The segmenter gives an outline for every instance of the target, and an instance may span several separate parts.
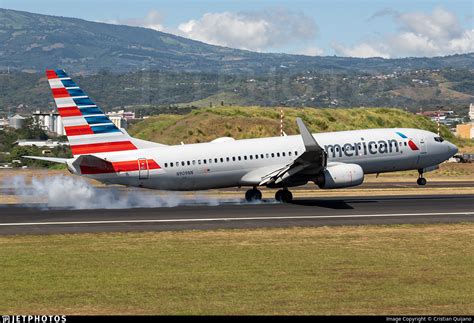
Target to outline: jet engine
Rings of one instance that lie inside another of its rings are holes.
[[[355,186],[362,184],[364,179],[364,174],[363,170],[359,165],[355,164],[338,164],[329,167],[325,169],[320,173],[319,173],[315,182],[321,189],[326,189],[341,188]]]

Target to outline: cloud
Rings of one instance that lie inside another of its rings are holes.
[[[474,52],[474,29],[472,30],[468,30],[464,31],[464,32],[460,38],[453,39],[449,41],[449,47],[455,52],[459,53],[463,53]]]
[[[291,44],[314,40],[318,32],[318,28],[314,20],[301,13],[282,8],[274,8],[260,11],[234,12],[229,12],[207,13],[198,19],[193,19],[183,23],[178,26],[177,33],[182,36],[212,44],[217,45],[250,50],[257,51],[266,51],[282,48],[286,45]]]
[[[320,56],[324,54],[324,50],[318,47],[314,46],[309,46],[299,51],[295,51],[294,54],[310,56]]]
[[[383,8],[383,9],[376,11],[372,16],[365,20],[367,21],[371,21],[377,18],[378,18],[386,16],[395,16],[399,14],[398,11],[395,10],[391,8]]]
[[[474,51],[474,29],[469,29],[463,30],[458,17],[450,11],[440,7],[437,7],[429,14],[421,12],[407,12],[401,13],[391,9],[387,8],[378,11],[368,19],[368,21],[385,16],[390,16],[398,26],[397,32],[383,35],[378,39],[363,42],[352,47],[345,47],[339,44],[334,44],[333,47],[337,54],[361,57],[367,57],[378,53],[382,57],[427,56],[427,57],[456,54],[466,53]]]
[[[402,29],[415,34],[426,37],[432,40],[437,41],[435,40],[452,39],[458,37],[462,34],[462,29],[456,16],[451,12],[439,7],[434,9],[432,15],[418,12],[414,12],[402,13],[396,16],[396,20],[400,25]]]
[[[106,21],[108,23],[122,25],[134,26],[148,28],[153,29],[159,31],[164,31],[165,28],[162,22],[164,17],[156,10],[149,10],[144,17],[140,18],[117,19]]]
[[[346,47],[337,43],[332,44],[332,46],[335,50],[337,54],[342,56],[357,57],[363,58],[376,57],[388,58],[391,56],[382,50],[381,49],[382,45],[378,45],[375,47],[372,45],[366,43],[362,43],[351,48]]]

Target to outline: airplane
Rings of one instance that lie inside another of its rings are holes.
[[[70,77],[62,70],[47,70],[46,75],[72,151],[73,158],[62,158],[27,156],[23,157],[65,164],[71,173],[94,179],[103,183],[162,190],[184,191],[214,189],[230,187],[249,187],[245,194],[246,201],[257,201],[263,199],[259,187],[276,188],[275,200],[288,203],[292,201],[293,196],[289,188],[312,182],[322,189],[334,189],[356,186],[363,183],[365,174],[376,174],[407,170],[419,170],[418,185],[426,185],[423,173],[436,169],[440,163],[459,152],[456,146],[434,133],[424,130],[405,128],[355,130],[312,134],[300,118],[296,119],[300,134],[285,136],[238,140],[228,137],[219,138],[207,143],[168,145],[133,138],[123,129],[118,128]]]

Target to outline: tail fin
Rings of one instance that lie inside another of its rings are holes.
[[[46,73],[58,111],[62,119],[63,125],[71,147],[72,153],[74,157],[81,155],[109,152],[126,151],[138,149],[136,145],[132,142],[132,138],[125,134],[118,128],[113,123],[102,111],[71,79],[63,70],[47,70]]]

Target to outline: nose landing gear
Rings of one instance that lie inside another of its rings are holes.
[[[421,186],[422,186],[426,185],[427,181],[423,176],[423,170],[421,169],[418,170],[419,174],[419,178],[417,180],[417,184]]]

